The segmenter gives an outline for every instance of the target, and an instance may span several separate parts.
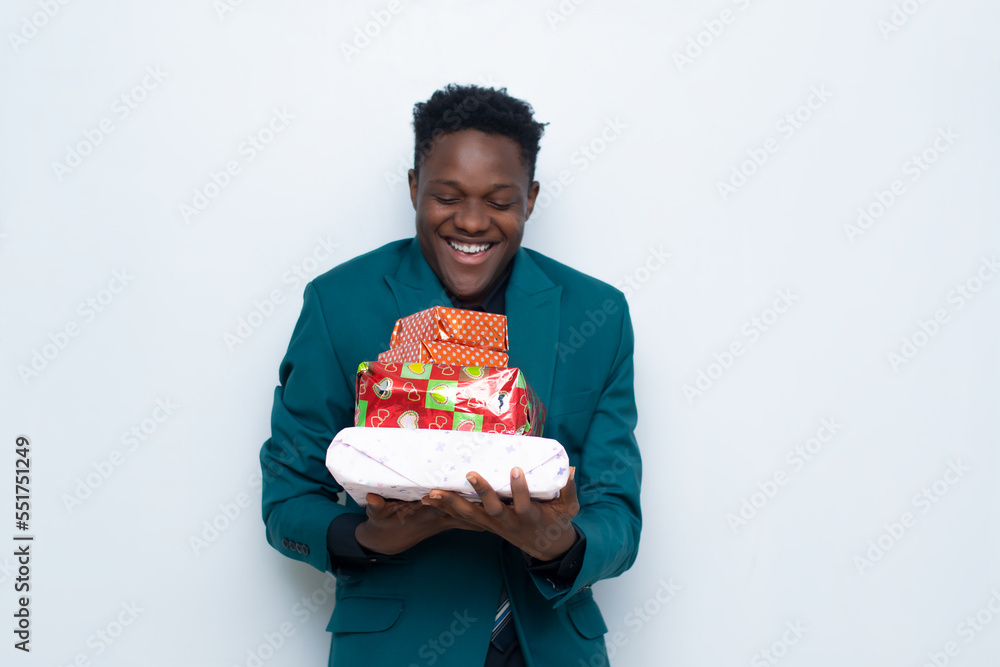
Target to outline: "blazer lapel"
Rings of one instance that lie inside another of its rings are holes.
[[[422,255],[418,242],[414,237],[394,275],[385,275],[384,279],[396,302],[398,313],[398,319],[437,305],[451,307],[452,305],[442,285]]]
[[[522,248],[515,254],[513,270],[505,295],[505,308],[508,325],[510,365],[520,368],[544,405],[550,405],[560,326],[560,303],[562,287],[554,284]]]
[[[561,286],[555,285],[522,248],[515,254],[513,268],[505,295],[505,312],[508,324],[510,365],[521,369],[544,405],[549,405],[559,337]],[[404,317],[437,305],[452,307],[444,288],[423,257],[418,241],[413,238],[395,274],[383,276],[395,300],[399,317]]]

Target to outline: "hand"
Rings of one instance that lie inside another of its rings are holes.
[[[420,501],[427,506],[441,510],[453,518],[492,532],[518,547],[528,555],[543,561],[555,560],[564,554],[576,543],[577,535],[570,521],[579,511],[575,480],[575,468],[571,467],[568,481],[557,499],[549,501],[532,500],[523,473],[519,467],[511,470],[512,505],[505,504],[487,482],[475,472],[469,472],[467,478],[479,496],[482,504],[472,503],[456,493],[435,489]]]
[[[368,504],[366,511],[367,519],[356,527],[355,536],[361,546],[378,553],[389,555],[397,554],[442,531],[455,528],[467,530],[482,531],[481,527],[475,526],[438,510],[415,501],[407,501],[388,500],[381,496],[373,493],[366,494]]]

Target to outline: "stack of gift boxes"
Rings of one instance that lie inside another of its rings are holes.
[[[506,318],[501,315],[437,306],[398,320],[393,330],[389,350],[380,354],[377,361],[361,363],[357,371],[355,425],[359,427],[386,427],[478,431],[498,434],[541,435],[546,410],[518,368],[507,368],[508,340]]]
[[[507,368],[508,335],[505,316],[437,306],[397,321],[388,351],[380,354],[377,361],[362,362],[357,370],[355,424],[337,434],[327,451],[326,465],[335,479],[359,506],[366,506],[368,492],[403,501],[417,501],[435,488],[456,492],[476,503],[480,499],[464,476],[473,469],[503,498],[511,498],[510,471],[515,465],[523,470],[531,497],[541,500],[555,499],[567,482],[569,466],[566,452],[557,441],[541,437],[546,410],[518,368]]]

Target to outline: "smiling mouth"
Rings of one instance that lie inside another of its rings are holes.
[[[484,252],[493,247],[496,243],[467,244],[457,242],[451,239],[445,239],[450,247],[464,254],[473,255]]]

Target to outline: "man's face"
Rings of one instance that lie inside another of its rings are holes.
[[[529,182],[527,167],[522,163],[520,147],[513,139],[500,135],[489,135],[476,130],[463,130],[439,136],[421,165],[418,179],[412,169],[409,173],[411,199],[416,212],[416,233],[424,257],[447,289],[465,305],[478,305],[498,282],[521,243],[525,222],[530,215],[539,189],[538,182]]]

